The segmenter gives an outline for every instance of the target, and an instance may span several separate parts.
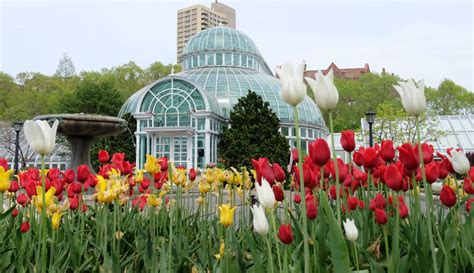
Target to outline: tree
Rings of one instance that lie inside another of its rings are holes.
[[[84,77],[75,90],[64,95],[59,102],[58,109],[60,112],[71,113],[79,113],[100,114],[104,115],[117,116],[123,102],[124,101],[115,87],[115,83],[113,77],[109,78],[94,74],[89,74]]]
[[[276,162],[283,166],[287,163],[290,149],[287,140],[279,132],[280,123],[278,117],[271,109],[268,102],[264,102],[261,96],[257,95],[255,92],[249,91],[248,95],[239,99],[237,104],[234,105],[230,113],[230,128],[224,128],[220,138],[219,147],[220,156],[227,167],[233,166],[244,167],[242,166],[251,167],[251,159],[256,159],[260,157],[267,157],[270,162]]]
[[[120,134],[115,136],[104,137],[97,140],[91,148],[91,163],[95,170],[99,165],[97,156],[99,151],[103,149],[107,150],[111,155],[118,152],[122,152],[125,153],[125,159],[131,162],[135,162],[136,156],[135,158],[136,152],[134,132],[136,129],[136,120],[129,112],[121,118],[127,121],[128,125],[127,130]]]
[[[426,89],[427,105],[429,109],[433,114],[440,115],[447,115],[470,114],[474,114],[474,93],[470,92],[464,88],[456,84],[452,80],[446,79],[441,82],[437,89],[429,88]]]
[[[75,75],[75,68],[73,63],[70,57],[69,57],[65,52],[59,62],[58,66],[56,70],[55,76],[61,77],[65,79],[71,77]]]

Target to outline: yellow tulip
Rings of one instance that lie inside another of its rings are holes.
[[[199,192],[203,194],[207,193],[209,191],[210,187],[210,185],[205,181],[201,181],[199,184]]]
[[[160,206],[162,204],[162,200],[161,198],[157,198],[157,196],[152,194],[150,194],[147,199],[147,204],[150,206]]]
[[[53,229],[58,229],[60,225],[62,213],[56,212],[52,215],[52,225]]]
[[[154,174],[160,171],[160,167],[157,164],[157,160],[154,156],[147,154],[146,157],[146,162],[144,165],[145,170],[149,173],[152,174]]]
[[[11,169],[7,171],[4,170],[3,166],[0,166],[0,192],[4,192],[8,190],[10,186],[11,180],[10,182],[10,177],[13,172],[13,169]]]
[[[48,208],[49,207],[53,204],[54,198],[54,193],[55,195],[56,190],[54,187],[50,187],[48,191],[46,192],[45,197],[45,206],[43,206],[43,198],[44,192],[43,194],[43,189],[41,186],[37,186],[36,189],[37,194],[35,198],[34,203],[36,206],[38,210],[40,210],[44,207]]]
[[[233,217],[236,207],[231,208],[230,205],[225,204],[220,206],[219,205],[220,217],[220,222],[223,226],[227,227],[233,224]]]
[[[134,181],[138,183],[141,183],[143,181],[144,177],[144,170],[138,170],[135,175],[134,177]]]

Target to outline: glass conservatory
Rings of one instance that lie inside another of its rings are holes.
[[[278,116],[281,123],[281,133],[288,138],[290,146],[295,146],[296,131],[293,125],[293,110],[279,96],[280,83],[274,76],[253,42],[248,36],[237,30],[219,26],[198,33],[189,40],[180,61],[184,71],[169,76],[152,83],[133,94],[122,107],[119,116],[130,113],[137,119],[136,141],[137,145],[137,164],[143,166],[146,154],[152,154],[156,156],[166,156],[177,165],[202,168],[207,164],[218,160],[217,144],[222,126],[228,126],[229,112],[234,104],[251,90],[263,97]],[[312,99],[307,96],[299,106],[299,118],[303,147],[307,146],[308,142],[316,138],[326,136],[327,132],[321,113]]]

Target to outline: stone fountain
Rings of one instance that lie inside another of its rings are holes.
[[[116,117],[100,115],[79,113],[81,114],[59,114],[43,115],[35,117],[35,120],[52,120],[59,119],[59,124],[57,134],[66,136],[71,148],[71,159],[68,167],[72,169],[76,170],[78,166],[84,164],[88,165],[91,171],[94,171],[90,163],[90,148],[92,143],[99,137],[114,135],[124,132],[127,128],[127,122],[124,120]]]

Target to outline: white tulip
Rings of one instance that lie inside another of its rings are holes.
[[[56,119],[54,122],[52,127],[50,127],[46,120],[41,120],[33,121],[29,120],[25,121],[24,126],[24,133],[27,141],[29,145],[34,151],[43,156],[52,152],[55,146],[56,138],[56,134],[57,128],[59,124],[59,120]]]
[[[334,84],[334,79],[333,70],[331,69],[325,77],[322,72],[323,71],[319,71],[315,80],[311,78],[305,77],[306,80],[310,86],[313,92],[315,100],[317,104],[321,109],[328,110],[332,110],[336,108],[339,98],[338,90]]]
[[[281,85],[280,95],[283,100],[289,104],[293,106],[297,105],[305,98],[306,94],[306,85],[304,84],[303,77],[305,66],[305,64],[303,63],[299,65],[295,72],[291,64],[288,63],[276,68],[276,73],[280,81]]]
[[[417,116],[425,111],[426,107],[426,100],[424,92],[424,82],[422,81],[419,82],[417,88],[413,80],[408,80],[407,82],[399,81],[399,86],[394,85],[394,87],[399,94],[401,98],[402,104],[405,110],[408,114]]]
[[[435,182],[431,184],[431,189],[432,187],[433,192],[438,193],[441,191],[443,184],[442,182]]]
[[[451,157],[448,153],[447,156],[451,163],[453,168],[456,173],[461,174],[466,174],[469,172],[470,168],[470,163],[468,159],[465,155],[461,150],[458,151],[453,149],[452,151],[451,149]]]
[[[348,240],[352,241],[356,241],[358,237],[358,231],[356,226],[354,222],[354,220],[346,219],[343,223],[344,229]]]
[[[262,177],[261,184],[260,186],[258,182],[254,184],[256,185],[255,186],[258,200],[261,205],[265,208],[272,208],[275,206],[276,202],[275,196],[273,191],[272,188],[269,183],[266,179]]]
[[[251,208],[253,216],[253,224],[255,232],[261,235],[265,235],[267,234],[269,229],[269,225],[266,217],[265,214],[264,207],[259,204],[254,204]]]

